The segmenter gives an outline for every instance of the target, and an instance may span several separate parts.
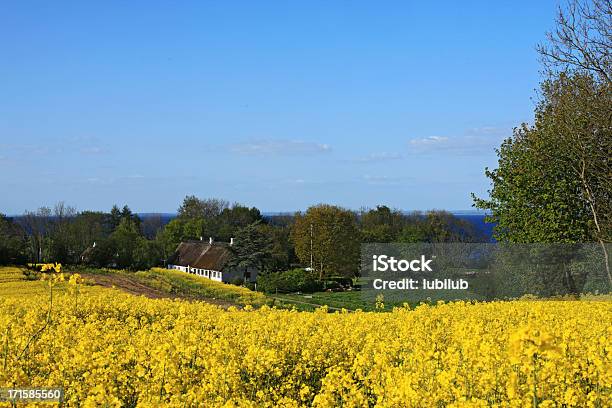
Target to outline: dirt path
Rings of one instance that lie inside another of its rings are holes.
[[[87,274],[82,274],[81,276],[86,279],[92,281],[97,285],[109,288],[113,287],[134,295],[143,295],[149,298],[157,299],[158,298],[177,298],[177,297],[154,288],[145,285],[135,280],[128,277],[117,275]]]
[[[80,275],[86,279],[92,281],[97,285],[109,288],[115,288],[136,296],[143,295],[148,298],[155,299],[181,299],[193,301],[200,301],[226,308],[233,306],[240,307],[230,302],[215,299],[196,297],[183,294],[173,293],[168,293],[146,285],[128,276],[115,274],[89,274],[85,273]]]

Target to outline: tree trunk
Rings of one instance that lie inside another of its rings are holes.
[[[586,193],[588,202],[596,229],[597,233],[597,239],[602,249],[604,257],[605,269],[607,274],[609,286],[612,288],[612,274],[611,274],[607,249],[602,237],[602,233],[597,212],[595,206],[595,201],[590,188],[586,180],[585,174],[585,170],[586,164],[583,158],[582,164],[582,168],[580,174],[580,178]]]
[[[563,267],[565,278],[565,285],[567,289],[569,294],[576,296],[578,296],[579,295],[575,282],[571,273],[569,270],[567,263],[563,263]]]
[[[609,256],[606,246],[606,243],[601,239],[599,239],[599,243],[602,249],[602,251],[604,255],[604,259],[605,267],[607,274],[610,287],[611,290],[612,288],[612,276],[610,271]]]

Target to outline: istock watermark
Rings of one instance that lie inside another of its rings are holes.
[[[409,303],[462,300],[484,300],[516,298],[526,295],[541,297],[574,296],[590,293],[596,294],[610,293],[611,287],[605,271],[605,252],[597,244],[525,244],[463,243],[416,243],[412,244],[363,244],[361,248],[361,268],[360,279],[362,296],[365,300],[388,305],[399,305]],[[612,248],[608,248],[608,253],[612,252]]]
[[[452,279],[434,279],[430,280],[426,279],[401,278],[398,280],[389,280],[381,278],[374,278],[372,281],[372,288],[376,290],[417,290],[421,289],[430,290],[464,290],[468,289],[469,285],[468,281],[463,279],[454,280]],[[404,259],[397,259],[393,256],[385,255],[373,255],[372,272],[433,272],[432,266],[433,258],[428,259],[425,255],[421,255],[419,259],[414,259],[410,260]]]
[[[373,255],[373,271],[377,271],[384,272],[389,270],[395,272],[400,271],[405,272],[410,270],[415,272],[422,271],[432,271],[430,264],[433,259],[426,259],[425,255],[421,255],[421,259],[407,260],[403,259],[397,260],[394,256],[380,255]]]

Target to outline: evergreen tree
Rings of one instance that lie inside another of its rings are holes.
[[[271,258],[272,242],[270,238],[263,230],[261,221],[256,221],[239,230],[236,235],[234,244],[230,248],[234,256],[228,265],[243,268],[256,268],[261,272],[265,271]]]

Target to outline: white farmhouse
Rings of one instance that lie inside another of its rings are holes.
[[[230,248],[233,244],[233,237],[229,243],[215,243],[211,237],[208,242],[204,240],[181,242],[178,246],[174,254],[169,260],[168,269],[173,269],[181,271],[221,282],[233,282],[239,279],[244,282],[255,282],[257,275],[257,270],[250,268],[245,268],[227,267],[233,255]]]

